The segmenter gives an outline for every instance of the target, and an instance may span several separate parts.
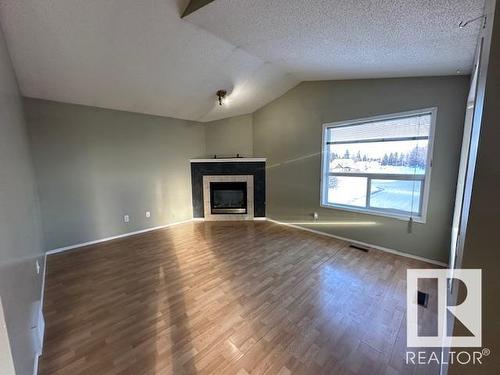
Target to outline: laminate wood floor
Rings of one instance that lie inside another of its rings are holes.
[[[48,256],[44,309],[46,332],[43,355],[40,359],[39,373],[43,375],[70,374],[291,374],[389,374],[431,372],[429,368],[405,366],[406,336],[406,268],[432,268],[430,264],[374,250],[367,253],[350,248],[346,242],[267,222],[192,222],[55,255]],[[430,325],[435,319],[435,311],[425,310],[426,318]],[[434,287],[428,286],[428,292],[435,296]]]

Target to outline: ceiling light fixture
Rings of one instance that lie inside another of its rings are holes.
[[[221,106],[223,105],[223,101],[227,94],[227,91],[222,89],[220,90],[218,90],[216,94],[218,98],[219,105]]]

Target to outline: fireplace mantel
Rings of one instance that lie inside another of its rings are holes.
[[[197,159],[190,159],[190,163],[212,163],[231,162],[262,162],[266,162],[266,158],[246,158],[240,157],[242,158],[219,158]]]

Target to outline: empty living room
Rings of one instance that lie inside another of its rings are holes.
[[[500,374],[500,246],[495,232],[500,230],[500,35],[500,4],[495,0],[0,0],[0,375],[203,375],[298,374],[393,375]]]

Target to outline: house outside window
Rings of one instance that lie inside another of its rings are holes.
[[[420,222],[425,222],[427,209],[431,171],[433,138],[437,108],[421,110],[348,121],[324,124],[323,130],[321,195],[321,206],[331,208],[392,217],[407,220],[411,219]]]

